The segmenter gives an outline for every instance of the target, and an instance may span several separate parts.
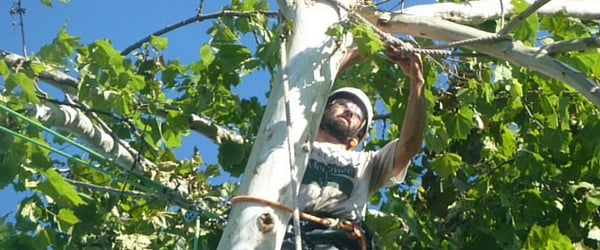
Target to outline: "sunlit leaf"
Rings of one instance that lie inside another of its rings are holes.
[[[455,174],[455,173],[463,164],[462,159],[459,154],[449,153],[445,153],[444,155],[436,159],[432,164],[432,168],[443,178],[447,178]]]
[[[455,138],[462,139],[466,139],[470,131],[474,124],[473,120],[474,116],[474,113],[472,109],[466,106],[462,106],[456,113],[449,113],[443,117],[444,122],[447,126],[447,128],[449,135]]]
[[[516,39],[523,41],[529,45],[534,45],[538,29],[538,20],[537,13],[532,13],[534,14],[528,16],[514,31],[514,35]],[[526,1],[522,0],[512,0],[513,6],[515,6],[515,14],[513,17],[522,12],[530,5]]]
[[[84,205],[86,204],[75,190],[74,186],[64,180],[62,176],[52,169],[50,169],[44,173],[48,179],[48,181],[56,191],[59,196],[65,198],[69,201],[74,205]]]
[[[34,103],[39,103],[40,101],[36,94],[36,90],[34,81],[25,74],[23,73],[18,73],[16,74],[11,74],[7,77],[6,82],[6,91],[10,92],[16,89],[15,88],[19,87],[19,94],[23,97],[25,101],[28,101]]]
[[[58,219],[70,225],[74,225],[80,222],[80,220],[71,209],[62,208],[64,209],[60,209],[58,215],[57,214]]]
[[[66,25],[63,25],[54,39],[51,44],[46,45],[40,48],[39,54],[40,58],[47,62],[51,62],[60,65],[67,65],[67,59],[72,55],[75,50],[80,44],[80,38],[72,36],[66,31]]]
[[[168,46],[168,39],[163,37],[156,36],[152,36],[150,40],[150,45],[151,43],[152,47],[159,51],[165,50]]]
[[[561,233],[557,225],[554,224],[546,227],[543,227],[538,225],[534,225],[531,229],[528,236],[525,244],[525,248],[530,249],[574,249],[569,238]]]
[[[378,35],[365,25],[357,25],[349,29],[354,36],[354,40],[358,47],[359,53],[364,56],[368,55],[372,55],[384,49],[384,45]]]
[[[213,53],[212,49],[208,44],[204,44],[201,49],[200,56],[204,65],[206,66],[211,64],[215,59],[215,55]]]

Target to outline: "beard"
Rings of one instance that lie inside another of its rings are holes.
[[[344,142],[348,141],[350,139],[358,136],[360,132],[362,127],[354,128],[351,123],[347,123],[345,119],[339,119],[333,114],[332,109],[326,109],[320,124],[320,128],[337,139]]]

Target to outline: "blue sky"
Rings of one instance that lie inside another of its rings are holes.
[[[104,38],[109,39],[117,50],[121,50],[150,34],[164,27],[194,16],[197,12],[199,0],[179,0],[169,1],[165,0],[127,1],[110,0],[98,1],[89,1],[73,0],[68,4],[61,4],[54,0],[54,6],[49,8],[44,6],[38,1],[23,1],[23,6],[26,10],[24,17],[25,36],[28,53],[35,53],[44,45],[50,43],[62,26],[66,25],[68,31],[71,35],[81,37],[82,44],[88,44],[98,39]],[[210,26],[211,20],[201,23],[192,24],[166,34],[169,42],[169,47],[163,54],[167,60],[177,59],[185,63],[193,62],[199,59],[199,50],[202,44],[207,42],[206,30]],[[13,24],[20,22],[18,15],[9,15],[15,1],[11,0],[2,0],[0,4],[0,49],[22,54],[22,45],[20,27]],[[207,163],[216,163],[217,149],[213,143],[197,133],[193,132],[189,137],[185,139],[182,147],[177,150],[177,154],[183,157],[191,157],[194,145],[200,148],[203,157]],[[267,75],[258,73],[247,77],[237,90],[242,97],[258,96],[262,102],[266,104],[265,92],[268,87],[269,79]],[[17,209],[18,201],[28,194],[16,193],[10,187],[4,190],[0,190],[0,198],[4,201],[0,205],[0,216]],[[207,0],[204,7],[204,12],[209,13],[219,11],[226,1]],[[416,0],[408,3],[415,4],[422,2],[433,2],[433,0]],[[278,8],[274,0],[270,0],[272,9]],[[0,78],[0,87],[5,83]]]

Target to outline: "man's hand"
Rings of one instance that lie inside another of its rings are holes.
[[[416,84],[420,83],[422,84],[424,83],[423,70],[423,66],[421,56],[418,54],[407,54],[403,52],[391,45],[389,45],[386,50],[386,54],[391,61],[397,64],[408,77],[412,79],[411,83]]]

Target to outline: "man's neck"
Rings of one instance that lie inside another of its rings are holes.
[[[325,131],[321,129],[319,129],[316,138],[315,136],[315,141],[320,142],[324,142],[337,145],[344,149],[347,149],[348,147],[346,143],[341,141],[337,138],[331,135]]]

